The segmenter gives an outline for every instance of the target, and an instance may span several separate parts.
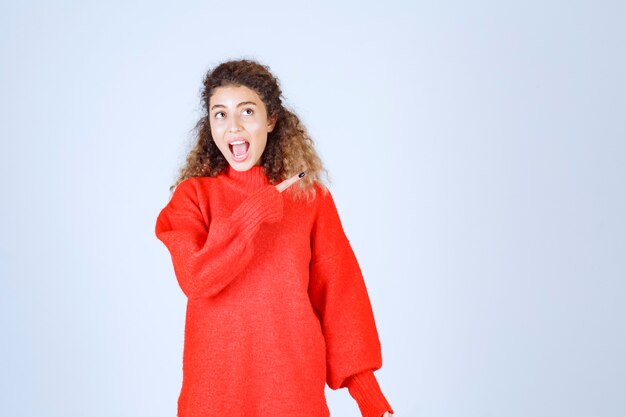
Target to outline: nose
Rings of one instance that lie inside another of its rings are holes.
[[[236,116],[230,118],[229,127],[228,131],[229,130],[231,132],[236,132],[240,130],[240,122],[238,117]]]

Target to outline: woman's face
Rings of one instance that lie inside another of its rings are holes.
[[[261,158],[266,146],[268,133],[274,129],[275,121],[269,119],[263,102],[255,91],[245,86],[225,86],[216,88],[210,98],[209,109],[210,124],[212,137],[218,147],[229,163],[231,167],[238,171],[245,171],[256,165],[261,165]]]

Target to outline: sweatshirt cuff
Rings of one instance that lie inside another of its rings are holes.
[[[372,370],[367,370],[351,376],[346,380],[345,385],[348,389],[350,394],[356,401],[363,417],[381,417],[387,411],[393,414],[394,412],[382,392]]]
[[[273,223],[282,219],[283,213],[283,199],[279,190],[273,185],[268,185],[259,189],[249,196],[233,211],[232,215],[235,221],[239,222],[244,233],[253,231],[259,224],[264,222]]]

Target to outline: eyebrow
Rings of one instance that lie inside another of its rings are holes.
[[[244,105],[257,105],[255,102],[247,101],[243,102],[241,102],[236,106],[239,107],[240,107]],[[221,104],[216,104],[212,106],[211,109],[212,110],[216,108],[225,108],[225,106]]]

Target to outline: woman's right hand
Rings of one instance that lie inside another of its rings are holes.
[[[305,175],[305,174],[306,173],[302,172],[300,173],[288,178],[275,186],[278,190],[278,191],[282,192]]]

